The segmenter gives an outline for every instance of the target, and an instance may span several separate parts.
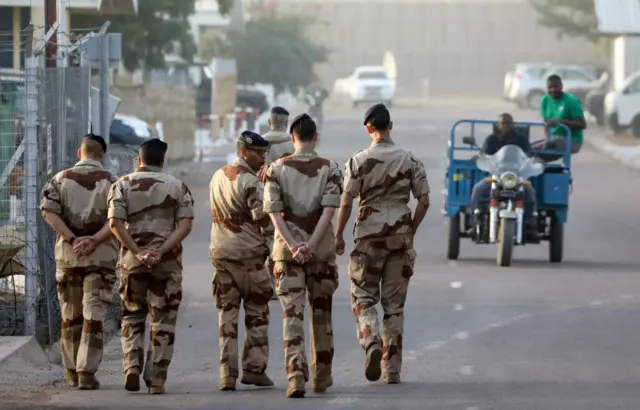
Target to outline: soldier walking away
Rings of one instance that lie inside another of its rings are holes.
[[[43,187],[41,209],[44,218],[57,234],[55,250],[56,278],[62,318],[61,347],[62,360],[65,370],[65,378],[70,386],[84,390],[97,389],[101,386],[95,376],[103,357],[103,330],[105,317],[113,295],[113,289],[116,278],[115,270],[118,256],[117,242],[107,225],[107,199],[110,187],[118,178],[103,168],[100,162],[106,151],[106,144],[102,137],[90,133],[83,140],[78,153],[80,160],[74,167],[58,173]]]
[[[149,394],[163,394],[169,366],[172,358],[178,312],[182,297],[182,242],[191,231],[194,214],[194,200],[188,187],[178,179],[162,172],[168,145],[155,137],[141,144],[138,159],[138,168],[132,173],[119,179],[112,187],[109,196],[109,226],[121,243],[120,263],[121,267],[121,282],[119,292],[123,306],[121,339],[124,357],[125,387],[126,391],[139,391],[141,370]],[[148,314],[150,325],[150,344],[145,361],[144,348],[145,323]]]
[[[342,189],[342,174],[336,163],[318,156],[315,150],[317,135],[315,123],[306,113],[293,120],[290,131],[294,138],[296,151],[291,155],[275,161],[266,171],[264,209],[270,216],[276,228],[273,253],[277,290],[283,309],[283,332],[285,356],[285,365],[289,382],[287,397],[300,398],[305,396],[305,385],[309,378],[309,370],[305,353],[303,322],[305,305],[305,295],[307,291],[311,313],[311,328],[312,384],[315,392],[322,393],[332,385],[333,338],[332,317],[332,298],[338,286],[338,277],[332,221],[335,210],[339,206]]]
[[[354,232],[355,247],[350,256],[349,272],[352,310],[357,319],[357,329],[358,341],[366,353],[365,375],[368,380],[377,381],[384,369],[384,383],[393,384],[399,383],[402,363],[403,313],[410,279],[413,274],[416,253],[413,247],[414,236],[429,207],[429,187],[424,166],[411,152],[396,145],[390,136],[392,125],[388,109],[382,104],[373,105],[366,113],[364,124],[373,141],[370,147],[355,154],[345,165],[344,194],[339,212],[336,239],[336,252],[341,255],[345,248],[343,232],[350,217],[354,198],[358,198],[359,206]],[[380,301],[384,312],[382,337],[380,333],[376,306]],[[411,193],[419,201],[413,216],[408,204]]]
[[[271,110],[271,114],[268,122],[270,127],[270,131],[263,135],[263,138],[269,142],[269,149],[265,158],[265,162],[261,170],[262,178],[264,178],[264,170],[272,163],[278,159],[292,154],[295,150],[291,137],[287,132],[289,112],[282,107],[276,106]],[[275,229],[271,223],[262,230],[265,236],[270,250],[273,250],[273,238],[275,233]],[[272,279],[273,285],[275,289],[275,278],[273,275],[274,262],[270,255],[267,259],[266,267]],[[278,298],[275,292],[272,299],[277,300]]]
[[[214,174],[210,184],[210,199],[213,222],[211,234],[210,253],[215,270],[213,281],[213,298],[218,309],[220,362],[220,389],[224,391],[235,391],[238,374],[238,324],[241,302],[245,310],[245,338],[242,357],[243,376],[241,384],[268,387],[275,385],[265,372],[268,362],[269,348],[268,344],[269,302],[274,293],[269,274],[264,267],[269,250],[266,240],[261,231],[269,222],[269,216],[263,211],[263,199],[264,187],[256,172],[262,167],[269,143],[259,135],[250,131],[244,131],[237,140],[238,156],[231,164],[223,167]]]

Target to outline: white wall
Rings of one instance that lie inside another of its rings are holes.
[[[612,68],[613,70],[613,84],[616,89],[619,89],[622,85],[627,77],[640,69],[640,37],[636,37],[620,36],[614,40]]]

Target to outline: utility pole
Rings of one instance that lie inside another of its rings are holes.
[[[50,38],[50,42],[45,46],[45,61],[46,67],[56,67],[56,62],[57,46],[56,48],[57,40],[57,32]],[[45,26],[48,31],[57,21],[57,5],[56,0],[45,0]],[[65,28],[60,28],[63,30]]]
[[[60,26],[58,41],[57,60],[57,67],[68,67],[68,55],[67,50],[69,42],[70,29],[67,18],[68,4],[68,0],[57,0],[57,20]]]

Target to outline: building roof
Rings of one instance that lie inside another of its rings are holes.
[[[617,35],[640,35],[640,0],[594,0],[598,29],[602,34]]]

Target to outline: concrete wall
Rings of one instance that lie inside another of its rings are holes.
[[[279,12],[302,12],[315,15],[325,23],[324,27],[315,30],[314,36],[333,49],[329,63],[319,67],[318,71],[328,86],[332,87],[335,79],[348,76],[356,66],[366,64],[381,64],[384,51],[391,50],[395,55],[398,71],[398,93],[417,94],[422,78],[430,78],[432,93],[501,95],[505,73],[517,62],[542,61],[573,63],[597,63],[608,66],[607,59],[599,55],[585,42],[578,39],[565,39],[559,42],[554,31],[538,26],[536,13],[524,0],[451,0],[447,1],[431,0],[366,0],[326,0],[319,2],[308,0],[278,0]]]
[[[196,128],[195,93],[183,87],[164,85],[127,85],[119,84],[111,87],[111,93],[123,100],[117,113],[136,116],[147,122],[153,129],[158,121],[163,123],[164,140],[169,144],[167,156],[168,161],[188,160],[193,158],[195,150],[194,139]]]
[[[616,89],[620,88],[626,79],[640,69],[640,37],[620,36],[615,39],[612,56],[613,78],[613,84]]]

